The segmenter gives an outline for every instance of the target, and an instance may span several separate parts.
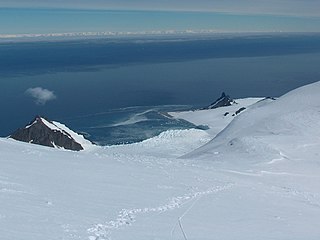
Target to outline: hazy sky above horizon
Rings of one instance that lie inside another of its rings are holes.
[[[42,33],[102,31],[142,31],[165,30],[211,30],[233,32],[255,32],[259,31],[270,32],[284,31],[289,32],[320,32],[320,0],[223,0],[218,1],[208,0],[164,0],[160,1],[150,0],[52,0],[0,0],[0,34]]]
[[[0,7],[47,8],[61,8],[84,9],[103,9],[108,10],[112,9],[131,10],[158,10],[193,11],[206,11],[219,12],[242,13],[288,15],[299,16],[315,16],[320,17],[320,0],[163,0],[159,1],[153,0],[74,0],[1,0]]]

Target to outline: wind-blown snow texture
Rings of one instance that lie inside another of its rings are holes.
[[[164,132],[157,137],[136,144],[106,147],[96,147],[80,152],[72,152],[17,142],[9,139],[0,139],[0,238],[5,240],[48,239],[88,239],[92,240],[113,239],[137,239],[141,240],[160,239],[194,240],[203,239],[243,240],[254,239],[286,239],[317,240],[320,235],[320,162],[320,82],[290,92],[276,101],[253,99],[236,100],[240,104],[223,108],[183,113],[176,113],[177,117],[183,117],[197,124],[205,124],[212,128],[206,131],[198,130],[184,130]],[[233,113],[245,105],[247,109],[232,118]],[[231,114],[223,116],[227,110]]]

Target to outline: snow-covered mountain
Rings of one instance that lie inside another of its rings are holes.
[[[83,150],[92,146],[92,143],[84,138],[83,136],[76,133],[64,125],[58,122],[50,121],[43,117],[37,116],[32,122],[24,127],[19,129],[8,137],[19,141],[51,147],[58,148],[62,148],[70,150],[78,151]]]
[[[220,108],[171,114],[195,123],[209,126],[208,130],[195,129],[164,132],[156,137],[134,144],[93,148],[89,151],[67,151],[19,142],[11,139],[0,139],[0,235],[3,240],[47,239],[122,240],[133,239],[146,240],[155,239],[172,240],[211,239],[238,240],[258,239],[271,240],[293,239],[298,240],[318,240],[320,235],[320,101],[320,82],[294,90],[275,101],[268,99],[243,99],[236,100],[238,104]],[[247,108],[238,115],[233,114],[242,107]]]
[[[252,154],[256,154],[260,156],[259,161],[266,156],[271,153],[279,157],[279,161],[287,158],[285,152],[294,153],[295,156],[300,155],[298,149],[305,151],[310,147],[311,148],[319,143],[320,129],[320,83],[318,82],[295,90],[281,97],[277,100],[267,99],[250,106],[244,113],[238,116],[212,140],[207,144],[188,155],[191,156],[210,155],[215,152],[225,152],[229,154],[241,153]]]

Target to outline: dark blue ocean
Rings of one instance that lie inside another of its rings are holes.
[[[50,119],[62,122],[77,131],[84,133],[89,139],[104,145],[139,141],[156,135],[165,130],[191,128],[196,126],[189,123],[168,118],[166,111],[189,109],[206,106],[215,100],[224,91],[235,98],[254,96],[279,96],[297,87],[320,80],[320,34],[285,34],[261,35],[239,35],[188,37],[148,37],[101,39],[37,42],[0,42],[0,136],[7,136],[16,129],[23,126],[33,119],[35,115],[43,115]],[[26,89],[40,87],[54,92],[56,98],[43,104],[38,104],[26,93]]]

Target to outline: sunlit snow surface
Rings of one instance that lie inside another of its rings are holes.
[[[112,239],[167,240],[176,239],[182,240],[217,239],[221,240],[276,239],[319,239],[320,229],[320,82],[292,91],[275,101],[252,102],[247,104],[247,109],[233,119],[223,115],[226,109],[197,111],[186,113],[177,113],[176,117],[183,117],[197,124],[207,125],[212,128],[206,131],[193,129],[189,130],[174,130],[165,132],[156,137],[135,144],[105,147],[94,147],[81,152],[74,152],[48,148],[6,139],[0,139],[0,238],[5,240],[48,239],[88,239],[93,240]]]

